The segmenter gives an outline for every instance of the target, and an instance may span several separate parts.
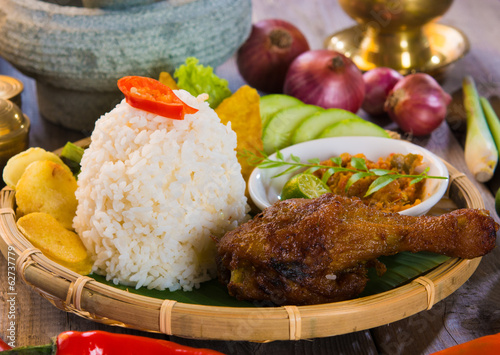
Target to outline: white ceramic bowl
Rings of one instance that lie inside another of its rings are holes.
[[[370,160],[376,161],[380,157],[385,157],[392,153],[400,153],[404,154],[415,153],[423,156],[423,169],[427,166],[431,167],[427,175],[449,177],[448,171],[441,159],[428,150],[407,141],[387,138],[371,137],[337,137],[314,140],[302,143],[285,148],[281,152],[287,160],[292,154],[301,158],[302,163],[312,159],[317,158],[321,160],[325,160],[343,153],[355,154],[362,153]],[[256,167],[249,178],[249,193],[254,203],[262,210],[279,201],[282,188],[288,179],[297,172],[274,178],[272,178],[285,168],[260,169]],[[418,216],[425,214],[442,198],[447,189],[449,179],[426,179],[424,197],[421,203],[411,208],[400,212],[400,214]],[[269,157],[274,158],[275,154]]]

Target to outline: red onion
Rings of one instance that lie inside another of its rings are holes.
[[[308,104],[312,104],[327,108],[340,108],[356,113],[361,106],[365,93],[365,86],[361,72],[351,60],[340,53],[330,50],[312,50],[304,53],[297,57],[291,64],[285,80],[284,89],[284,93],[295,97]]]
[[[365,83],[365,90],[366,88],[365,97],[362,106],[363,110],[371,115],[380,115],[384,113],[384,104],[390,92],[396,83],[404,77],[394,69],[384,67],[380,67],[368,71],[363,74],[363,78]]]
[[[266,19],[253,24],[251,33],[249,37],[237,52],[237,65],[240,73],[247,83],[259,90],[271,93],[281,93],[283,89],[283,85],[287,70],[291,62],[300,54],[310,49],[309,45],[304,35],[293,25],[285,21],[277,19]]]
[[[427,135],[437,128],[444,121],[447,111],[447,107],[451,100],[451,96],[443,90],[434,78],[427,74],[421,73],[409,75],[400,80],[394,87],[387,99],[384,107],[393,121],[395,121],[403,131],[411,133],[415,136]]]

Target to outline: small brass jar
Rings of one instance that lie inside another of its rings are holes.
[[[9,100],[21,108],[21,94],[24,88],[23,83],[15,78],[3,75],[0,75],[0,98]]]
[[[27,116],[23,114],[23,113],[19,107],[11,101],[0,98],[0,170],[2,172],[9,158],[27,149],[29,144],[29,136],[30,122]]]

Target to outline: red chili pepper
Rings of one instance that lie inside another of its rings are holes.
[[[118,80],[118,87],[125,96],[127,102],[130,106],[152,113],[174,119],[183,120],[185,114],[191,114],[197,112],[198,110],[187,105],[175,95],[175,94],[169,87],[154,79],[140,76],[127,76]]]
[[[435,355],[474,355],[478,354],[485,355],[495,355],[499,354],[500,348],[500,333],[492,335],[485,336],[442,350],[432,354]]]
[[[0,340],[0,351],[8,350],[12,349],[11,346],[10,346],[1,339]]]
[[[166,355],[170,354],[195,355],[224,355],[221,353],[213,350],[205,349],[199,349],[182,345],[172,342],[164,340],[131,335],[111,333],[102,331],[92,331],[84,332],[68,331],[59,334],[56,341],[57,349],[56,355],[89,355],[93,354],[108,355],[132,355],[143,354]]]

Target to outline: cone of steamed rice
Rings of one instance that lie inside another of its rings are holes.
[[[178,110],[177,104],[184,105],[180,120],[142,109],[129,96],[97,121],[91,137],[91,143],[83,155],[76,193],[78,205],[73,225],[94,260],[93,272],[104,275],[113,282],[131,286],[162,290],[191,290],[216,275],[215,244],[211,237],[218,237],[247,219],[248,206],[245,194],[245,184],[236,155],[236,135],[229,124],[224,125],[205,100],[206,95],[195,97],[183,90],[174,90],[175,97],[167,97],[166,100],[174,100],[175,104],[170,105],[173,111]],[[165,96],[154,96],[154,100],[165,101]]]

